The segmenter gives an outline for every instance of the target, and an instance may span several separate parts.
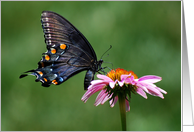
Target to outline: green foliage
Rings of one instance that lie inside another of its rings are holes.
[[[149,2],[141,1],[135,2],[131,1],[113,2],[69,2],[63,1],[53,2],[49,1],[39,2],[40,1],[27,2],[3,1],[1,4],[1,130],[4,131],[37,131],[59,131],[76,131],[99,130],[108,131],[121,130],[121,126],[118,103],[111,109],[108,102],[97,107],[93,105],[97,94],[93,95],[85,104],[80,100],[85,91],[83,84],[85,71],[73,77],[59,86],[52,86],[48,88],[41,87],[41,83],[34,82],[35,77],[27,77],[23,79],[19,79],[20,73],[37,67],[37,63],[41,58],[41,54],[46,51],[43,34],[40,21],[40,15],[43,10],[48,10],[56,12],[63,16],[82,32],[94,48],[99,59],[111,44],[113,48],[108,52],[109,56],[104,55],[104,61],[113,63],[113,68],[123,68],[127,70],[132,70],[139,77],[146,75],[155,75],[160,76],[164,79],[155,85],[160,87],[168,92],[164,100],[160,98],[148,95],[147,100],[136,94],[132,94],[130,102],[131,111],[127,113],[127,130],[136,131],[181,131],[181,2],[172,1]],[[103,66],[108,66],[112,68],[111,64],[103,62]]]

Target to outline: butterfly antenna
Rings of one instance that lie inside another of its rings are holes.
[[[112,45],[110,45],[110,48],[106,51],[104,53],[101,57],[101,60],[104,55],[105,54],[112,48]]]

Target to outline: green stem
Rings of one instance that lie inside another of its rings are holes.
[[[126,112],[125,99],[125,94],[121,93],[119,93],[118,96],[119,101],[120,113],[121,117],[122,131],[126,131]]]

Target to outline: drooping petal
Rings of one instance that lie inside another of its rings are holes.
[[[112,97],[112,94],[110,95],[107,94],[106,96],[101,103],[102,104],[103,104]]]
[[[116,103],[118,99],[118,96],[115,96],[114,101],[112,98],[109,102],[111,107],[115,107],[114,106]]]
[[[146,92],[148,92],[147,87],[146,89],[146,85],[145,87],[142,83],[136,83],[136,87],[140,88]]]
[[[164,98],[162,93],[157,89],[154,87],[147,87],[148,91],[148,93],[154,96],[157,96],[163,99]]]
[[[125,100],[126,108],[126,112],[129,112],[130,110],[129,102],[126,98]]]
[[[165,93],[167,92],[157,87],[155,84],[151,83],[152,81],[153,83],[153,80],[151,81],[145,79],[144,81],[140,80],[136,80],[136,85],[139,89],[140,88],[149,94],[155,96],[157,96],[163,99],[164,97],[162,93],[161,92]],[[138,90],[138,94],[139,94],[144,97],[145,95],[141,93],[144,93],[139,91]],[[154,77],[150,75],[150,76],[147,77],[150,78],[148,77],[152,78]],[[144,77],[146,78],[145,75]],[[157,79],[157,76],[156,77]]]
[[[153,96],[157,96],[163,99],[164,99],[164,97],[162,93],[156,93],[150,90],[149,90],[148,94],[152,95]]]
[[[86,92],[81,99],[83,102],[84,100],[84,103],[88,100],[90,96],[99,91],[102,90],[105,85],[106,84],[100,84],[98,85],[93,86],[91,84],[90,86]]]
[[[155,83],[161,81],[163,79],[161,77],[152,75],[148,75],[144,76],[140,78],[139,77],[139,81],[145,81],[151,83]]]
[[[165,94],[166,94],[168,93],[164,90],[158,87],[154,87],[157,89],[161,92]]]
[[[147,99],[147,95],[146,94],[141,88],[137,88],[136,92],[140,95],[146,99]]]
[[[104,102],[103,101],[107,95],[106,90],[102,90],[98,95],[94,104],[96,106],[97,106],[102,103],[100,102]]]

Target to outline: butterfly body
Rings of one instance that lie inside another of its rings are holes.
[[[19,77],[22,78],[28,75],[33,75],[37,77],[35,81],[39,81],[42,82],[42,86],[48,87],[52,84],[58,85],[62,83],[71,77],[78,73],[82,71],[87,70],[87,72],[84,81],[84,89],[86,90],[90,84],[90,83],[94,78],[95,72],[101,71],[101,65],[103,61],[101,60],[97,61],[96,55],[92,47],[88,41],[79,30],[78,30],[67,20],[58,14],[50,11],[43,11],[41,17],[41,21],[45,39],[45,42],[47,46],[47,52],[43,53],[42,59],[38,63],[38,69],[27,71]],[[32,74],[25,74],[29,72]]]

